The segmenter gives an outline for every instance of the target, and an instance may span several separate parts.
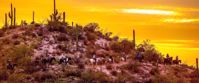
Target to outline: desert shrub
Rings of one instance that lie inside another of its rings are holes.
[[[140,64],[137,62],[133,63],[130,63],[126,65],[124,65],[124,68],[132,72],[133,73],[138,73],[140,71],[139,68]]]
[[[13,47],[13,49],[10,49],[8,54],[9,56],[8,55],[9,59],[12,59],[10,60],[19,66],[25,66],[30,64],[31,60],[31,56],[32,48],[30,48],[24,45],[19,45],[21,46]]]
[[[116,71],[111,71],[111,73],[113,76],[117,76],[118,74],[118,72]]]
[[[88,24],[84,27],[85,32],[86,31],[93,32],[98,30],[99,29],[99,25],[96,23],[90,23]]]
[[[111,49],[115,51],[116,52],[121,52],[122,46],[119,42],[112,42],[110,45]]]
[[[8,78],[8,74],[6,69],[1,69],[0,72],[0,80],[7,80]]]
[[[79,63],[78,66],[79,69],[85,69],[85,65],[83,63]]]
[[[173,76],[175,75],[160,75],[156,74],[154,77],[153,79],[152,77],[152,81],[151,79],[152,83],[177,83],[177,78]]]
[[[16,74],[14,73],[10,75],[8,79],[8,83],[25,83],[27,80],[27,78],[30,78],[30,75],[25,74],[21,73]]]
[[[121,62],[120,61],[120,59],[119,54],[116,54],[114,58],[114,62],[117,63]]]
[[[119,37],[118,36],[114,36],[112,39],[115,41],[118,41],[119,39]]]
[[[8,38],[4,38],[6,39],[2,39],[2,42],[5,44],[10,44],[11,42],[12,41]]]
[[[159,69],[156,67],[157,68],[152,68],[150,72],[150,74],[155,75],[160,73]]]
[[[191,78],[190,82],[193,83],[199,83],[199,78],[195,77],[196,78]],[[179,81],[179,83],[180,83],[180,82]]]
[[[112,65],[108,65],[107,64],[106,69],[111,70],[113,69]]]
[[[48,72],[40,72],[42,71],[33,73],[33,75],[32,75],[35,79],[36,80],[40,82],[43,82],[50,79],[52,80],[56,80],[57,78],[55,75],[55,74]]]
[[[14,41],[13,42],[14,45],[19,45],[20,43],[20,41],[16,40]]]
[[[60,41],[64,41],[68,40],[66,36],[66,34],[62,33],[58,36],[57,35],[57,40]]]
[[[1,28],[0,30],[0,37],[3,37],[4,33],[4,32]]]
[[[81,71],[74,69],[69,69],[64,72],[64,76],[68,77],[71,76],[80,77],[81,75]]]
[[[67,27],[68,24],[67,23],[63,23],[61,22],[62,18],[61,19],[61,14],[58,14],[58,11],[56,11],[56,14],[51,15],[52,20],[48,20],[48,29],[49,31],[53,31],[66,32],[65,27]],[[55,19],[54,17],[55,15]]]
[[[133,43],[125,39],[126,40],[122,40],[121,42],[121,46],[122,46],[121,50],[126,53],[130,53],[131,51],[134,47]]]
[[[138,52],[139,51],[142,49],[144,49],[144,53],[143,57],[144,55],[144,60],[151,62],[157,62],[158,61],[160,63],[164,62],[163,61],[163,55],[155,49],[154,45],[150,43],[150,41],[149,40],[145,40],[145,41],[142,42],[144,43],[139,44],[137,48]]]
[[[97,39],[98,38],[96,34],[91,32],[87,32],[89,33],[86,33],[87,38],[89,41],[93,41]]]
[[[83,73],[82,71],[81,78],[84,80],[82,81],[89,83],[87,82],[91,83],[89,82],[97,82],[102,83],[106,82],[104,83],[110,82],[110,80],[108,76],[101,72],[88,71],[84,71]]]
[[[19,34],[14,34],[12,37],[12,39],[17,39],[19,36]]]
[[[126,83],[127,81],[130,82],[131,80],[131,83],[138,83],[136,82],[135,82],[135,78],[130,76],[127,74],[118,74],[116,79],[114,83]]]

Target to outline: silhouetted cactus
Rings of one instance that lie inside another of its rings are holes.
[[[16,9],[15,7],[13,12],[13,7],[11,2],[11,11],[9,13],[9,17],[11,21],[10,27],[11,26],[12,28],[13,24],[15,28],[16,24]]]
[[[135,38],[135,30],[133,30],[133,45],[134,47],[133,48],[135,49],[136,42],[135,44],[136,41]]]
[[[54,0],[54,16],[56,13],[56,0]],[[55,17],[54,18],[55,20]]]
[[[65,23],[65,12],[63,12],[63,23]]]
[[[76,38],[75,36],[76,40],[76,50],[78,50],[78,46],[79,38],[79,27],[76,23],[76,29],[75,34]]]
[[[35,13],[33,10],[32,19],[31,25],[32,24],[36,23],[35,22]]]
[[[11,11],[9,13],[9,17],[11,21],[10,27],[11,26],[13,25],[13,7],[11,2]]]
[[[196,58],[196,68],[197,76],[199,76],[198,64],[198,58]]]
[[[14,8],[14,28],[16,25],[16,8]]]
[[[9,27],[8,26],[7,19],[7,12],[5,15],[5,28]]]

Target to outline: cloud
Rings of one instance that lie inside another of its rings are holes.
[[[199,19],[194,19],[190,18],[192,19],[188,18],[176,18],[178,19],[174,18],[170,18],[168,19],[164,19],[163,22],[170,23],[186,23],[199,22]]]
[[[120,13],[135,14],[139,14],[154,15],[179,15],[179,13],[174,11],[163,10],[149,9],[127,9],[123,8],[119,9],[112,9],[98,8],[87,8],[84,10],[92,12],[113,12]]]
[[[178,13],[173,11],[160,10],[148,9],[121,9],[120,11],[124,13],[128,13],[139,14],[144,14],[157,15],[178,15]]]

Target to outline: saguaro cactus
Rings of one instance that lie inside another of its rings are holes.
[[[11,11],[9,13],[9,17],[11,22],[10,26],[14,25],[13,24],[13,7],[11,2]]]
[[[7,13],[5,13],[5,28],[9,27],[8,26],[7,19]]]
[[[136,42],[135,37],[135,30],[133,30],[133,45],[134,47],[133,48],[135,49]]]
[[[56,0],[54,0],[54,15],[56,12]]]
[[[57,13],[58,13],[56,9],[56,0],[54,0],[54,13],[53,17],[54,19],[53,20],[55,21]]]
[[[79,38],[79,27],[76,23],[76,29],[75,33],[76,39],[76,50],[78,50],[79,44],[78,46]]]
[[[63,12],[63,23],[65,23],[65,12]]]
[[[198,64],[198,58],[196,58],[196,68],[197,76],[199,76]]]
[[[34,24],[35,22],[35,12],[33,10],[32,16],[32,20],[31,24]]]
[[[13,7],[11,2],[11,11],[9,12],[9,18],[10,18],[11,23],[10,26],[13,26],[14,23],[14,27],[16,26],[16,8],[15,7],[13,12]],[[13,22],[15,22],[13,23]],[[14,13],[14,14],[13,14]]]
[[[72,21],[72,29],[73,27],[74,21],[73,23]]]
[[[14,8],[14,19],[13,17],[14,21],[14,28],[16,25],[16,8]]]

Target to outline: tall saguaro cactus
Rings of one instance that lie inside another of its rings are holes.
[[[135,37],[135,30],[133,30],[133,42],[134,46],[133,44],[134,47],[133,48],[135,49],[136,42]]]
[[[35,22],[35,12],[33,10],[32,16],[32,20],[31,24],[34,24]]]
[[[9,17],[11,22],[10,26],[14,25],[13,24],[13,7],[11,2],[11,11],[9,13]]]
[[[13,6],[11,2],[11,11],[9,13],[9,17],[11,22],[10,26],[13,26],[13,24],[15,28],[16,25],[16,9],[15,7],[13,12]]]
[[[5,28],[9,27],[8,26],[7,17],[7,13],[5,13]]]
[[[56,6],[56,0],[54,0],[54,13],[53,17],[54,19],[53,20],[55,21],[57,13]]]
[[[78,46],[79,38],[79,27],[76,23],[76,29],[75,33],[76,39],[76,50],[78,51],[79,44]]]
[[[54,0],[54,15],[56,12],[56,0]]]
[[[196,58],[196,68],[197,76],[199,76],[198,64],[198,58]]]
[[[63,23],[65,23],[65,12],[63,12]]]
[[[16,8],[14,8],[14,19],[13,17],[14,21],[14,28],[16,25]]]

